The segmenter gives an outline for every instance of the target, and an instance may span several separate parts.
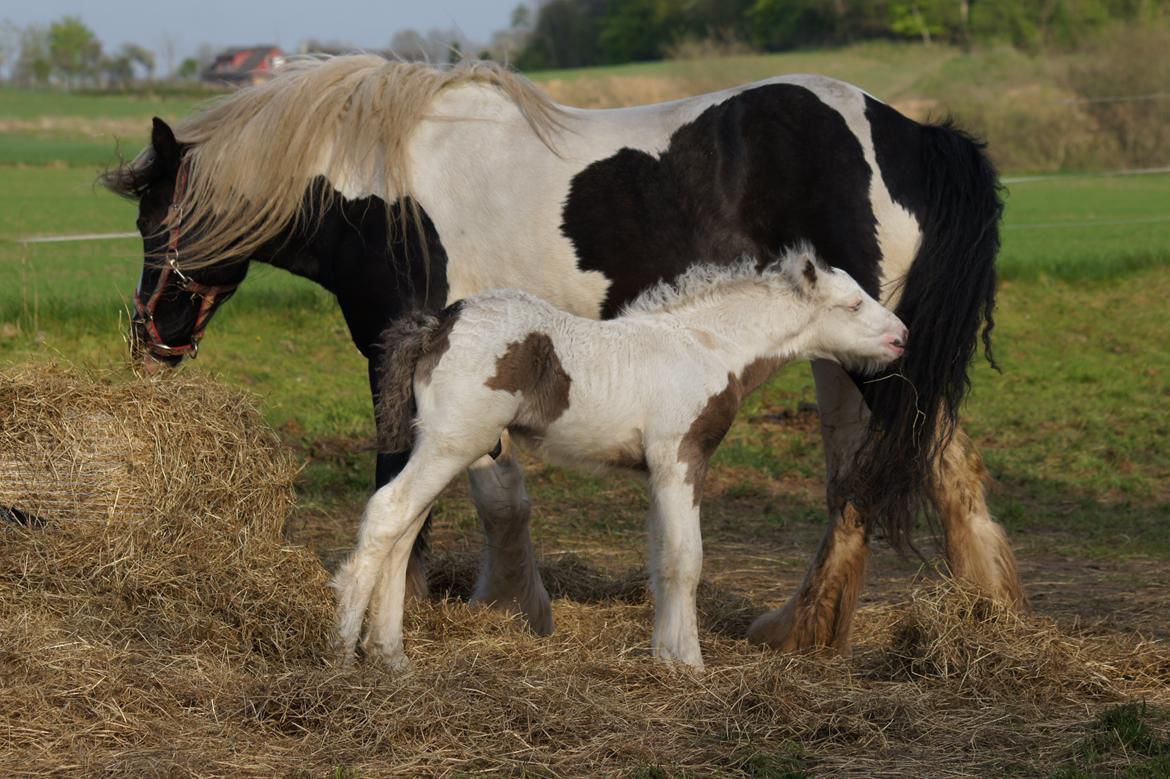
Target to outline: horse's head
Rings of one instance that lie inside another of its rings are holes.
[[[133,356],[152,370],[161,364],[176,365],[186,356],[196,356],[199,342],[208,323],[221,304],[231,296],[247,272],[247,263],[242,261],[214,265],[194,270],[183,270],[181,263],[183,245],[193,237],[183,224],[183,200],[188,172],[187,148],[177,141],[170,127],[160,119],[154,118],[150,147],[131,163],[109,173],[102,179],[106,188],[138,202],[137,227],[142,237],[144,250],[143,269],[134,298],[134,312],[131,322],[130,342]]]
[[[909,334],[906,326],[896,315],[867,293],[856,280],[845,271],[828,266],[807,247],[788,253],[781,262],[781,271],[802,298],[812,303],[815,314],[813,320],[814,342],[824,357],[838,362],[848,369],[869,373],[899,358],[904,352]]]

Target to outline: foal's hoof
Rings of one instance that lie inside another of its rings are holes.
[[[371,659],[387,670],[396,673],[403,673],[409,671],[411,666],[411,662],[403,651],[396,652],[372,652],[370,655]]]
[[[350,668],[355,665],[356,641],[349,641],[336,638],[331,642],[330,649],[330,656],[332,663],[341,668]]]

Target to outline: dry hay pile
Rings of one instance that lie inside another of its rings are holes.
[[[45,514],[44,525],[0,525],[0,773],[229,776],[322,775],[343,767],[363,776],[496,772],[548,775],[624,775],[656,765],[671,773],[771,775],[811,765],[815,774],[856,776],[978,774],[1048,766],[1061,759],[1095,710],[1132,697],[1168,704],[1170,652],[1165,645],[1121,644],[1066,636],[1045,620],[1018,617],[950,584],[925,587],[904,604],[862,610],[854,657],[784,656],[751,648],[735,636],[750,615],[742,600],[707,586],[703,591],[703,649],[709,670],[699,676],[666,668],[647,657],[651,611],[639,573],[611,577],[568,555],[547,566],[558,632],[545,640],[528,635],[514,620],[449,599],[410,610],[407,627],[413,670],[397,677],[373,668],[335,669],[324,660],[333,606],[324,571],[312,553],[285,545],[280,532],[290,505],[294,466],[246,400],[222,387],[181,379],[162,382],[95,381],[62,371],[41,369],[0,376],[0,454],[23,469],[23,498],[6,485],[2,501],[35,503],[69,485],[70,474],[93,474],[86,457],[129,465],[108,468],[84,508],[93,514]],[[463,590],[474,563],[454,558],[443,561],[448,591]],[[28,470],[46,449],[63,458],[56,469]]]

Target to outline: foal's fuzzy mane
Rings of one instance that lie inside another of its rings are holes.
[[[312,178],[324,168],[366,174],[381,173],[391,191],[408,196],[411,179],[407,151],[409,138],[442,90],[475,82],[497,89],[518,107],[535,134],[551,148],[550,136],[561,123],[561,109],[528,80],[493,62],[468,60],[448,67],[386,59],[375,55],[293,58],[268,82],[236,91],[175,125],[176,140],[188,146],[189,178],[183,204],[185,237],[181,265],[193,269],[248,257],[254,250],[310,214],[324,214],[333,195],[332,188],[315,187],[317,202],[306,202]],[[137,194],[127,182],[141,182],[155,160],[149,145],[129,165],[104,177],[108,187],[130,196]],[[322,159],[322,150],[331,144],[330,157]],[[414,223],[419,224],[417,209],[412,200]]]
[[[619,316],[647,313],[667,312],[724,293],[734,287],[758,285],[778,281],[795,294],[800,291],[783,272],[783,265],[793,259],[805,256],[821,268],[827,267],[809,244],[802,243],[786,251],[782,255],[763,266],[754,257],[744,256],[732,263],[723,265],[706,263],[695,265],[673,280],[660,282],[648,288],[623,307]]]

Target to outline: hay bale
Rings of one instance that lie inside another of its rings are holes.
[[[280,530],[292,501],[292,479],[297,469],[246,398],[207,379],[117,381],[112,377],[84,376],[56,365],[18,368],[0,374],[0,505],[24,511],[59,526],[66,522],[154,522],[161,516],[194,513],[218,516],[232,531],[247,527],[264,534]]]
[[[148,644],[161,653],[193,652],[210,643],[217,654],[308,655],[325,645],[332,608],[324,571],[312,553],[283,545],[282,528],[294,499],[293,482],[298,467],[246,397],[207,379],[132,380],[87,376],[60,367],[36,366],[0,373],[0,505],[40,518],[40,524],[3,524],[4,542],[0,550],[0,595],[6,606],[55,620],[60,631]]]

